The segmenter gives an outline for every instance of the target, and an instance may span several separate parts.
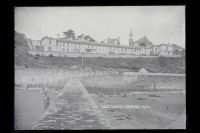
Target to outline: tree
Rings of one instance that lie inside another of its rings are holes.
[[[28,42],[26,37],[25,34],[21,33],[18,33],[16,30],[15,32],[15,41],[14,39],[15,43],[15,49],[17,46],[21,46],[23,47],[30,48],[28,46]]]
[[[76,37],[80,40],[82,40],[84,38],[84,34],[82,34]]]
[[[96,42],[91,36],[89,39],[90,42]]]
[[[93,38],[88,35],[86,35],[85,37],[84,35],[84,40],[91,42],[96,42]]]
[[[182,50],[181,53],[181,57],[185,57],[185,50]]]
[[[73,39],[74,41],[75,37],[75,32],[73,30],[69,29],[67,32],[63,32],[63,33],[65,37],[65,38],[69,39]]]
[[[118,46],[120,44],[120,40],[118,36],[117,42]]]
[[[88,35],[84,36],[84,40],[89,41],[90,37],[91,36]]]
[[[176,48],[173,52],[175,52],[172,54],[177,55],[181,55],[181,52],[177,49]]]
[[[105,38],[102,42],[101,40],[101,43],[105,43]]]

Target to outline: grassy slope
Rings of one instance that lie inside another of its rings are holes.
[[[38,67],[43,67],[44,65],[35,60],[33,56],[29,55],[28,52],[29,49],[27,39],[25,35],[21,33],[19,33],[15,31],[15,46],[14,44],[15,48],[14,47],[15,53],[14,52],[15,61],[15,65],[18,66],[26,66],[24,65]]]
[[[125,59],[115,58],[117,59],[103,58],[85,58],[83,59],[83,63],[84,67],[89,67],[93,69],[123,69],[131,71],[137,71],[142,68],[144,68],[148,70],[150,72],[155,72],[174,73],[185,73],[185,63],[183,59],[179,58],[161,57],[157,57],[159,58],[141,58]],[[81,67],[81,58],[77,58],[55,57],[40,57],[36,60],[39,62],[50,65],[50,66],[63,67],[68,67],[74,65]]]
[[[142,68],[144,68],[150,72],[175,73],[185,73],[185,63],[184,59],[178,58],[163,57],[160,57],[156,58],[139,58],[127,59],[123,59],[115,58],[117,59],[103,58],[85,58],[83,59],[83,63],[84,67],[88,67],[94,69],[99,69],[97,70],[106,69],[122,69],[130,71],[137,71]],[[59,57],[46,57],[42,56],[37,59],[36,59],[32,56],[27,54],[27,51],[21,48],[16,48],[15,57],[15,64],[21,66],[27,65],[30,67],[52,67],[68,68],[71,66],[75,65],[79,67],[81,66],[81,58]]]

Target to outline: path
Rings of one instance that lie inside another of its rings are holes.
[[[79,79],[70,79],[64,87],[62,91],[58,94],[53,103],[47,110],[38,122],[33,128],[33,129],[38,130],[50,130],[71,129],[107,129],[111,128],[111,126],[109,122],[103,115],[85,88],[82,84]]]

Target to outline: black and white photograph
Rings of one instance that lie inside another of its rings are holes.
[[[185,57],[186,53],[185,28],[185,5],[171,5],[169,6],[51,6],[28,6],[18,6],[14,7],[14,130],[83,130],[90,129],[94,130],[103,129],[109,130],[116,129],[186,129],[186,62]]]

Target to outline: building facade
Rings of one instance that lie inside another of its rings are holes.
[[[66,56],[68,52],[69,53],[96,54],[102,54],[123,55],[127,54],[130,55],[141,55],[150,56],[151,50],[151,48],[149,47],[137,47],[121,45],[103,43],[91,42],[82,41],[63,39],[59,39],[47,37],[45,37],[40,41],[31,40],[33,48],[33,51],[42,52],[59,52],[66,53]]]
[[[173,55],[179,56],[179,54],[174,54],[175,52],[174,51],[175,45],[163,44],[158,45],[154,45],[148,40],[146,36],[134,42],[132,38],[133,34],[131,29],[129,35],[129,36],[129,45],[120,45],[119,41],[119,37],[115,39],[108,38],[108,42],[107,43],[103,42],[99,43],[100,42],[92,42],[84,41],[80,39],[78,40],[68,39],[45,37],[40,40],[29,40],[29,46],[31,46],[30,52],[28,53],[35,54],[43,55],[64,56],[69,56],[86,54],[90,54],[92,58],[93,56],[114,57],[120,57],[120,55],[129,58],[129,57],[140,56],[175,56]]]

